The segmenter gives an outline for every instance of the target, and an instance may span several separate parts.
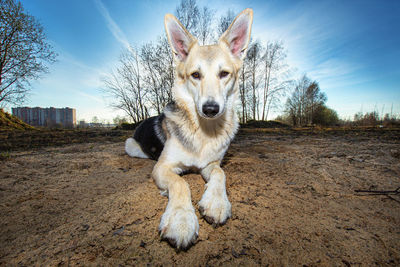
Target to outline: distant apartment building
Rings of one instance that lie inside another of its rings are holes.
[[[52,107],[48,108],[33,107],[35,108],[25,107],[18,107],[16,108],[12,108],[12,115],[16,116],[25,122],[33,126],[46,126],[51,127],[56,126],[71,127],[75,127],[76,123],[76,110],[68,107],[64,108],[56,108]]]

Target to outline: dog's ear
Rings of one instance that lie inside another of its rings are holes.
[[[166,14],[164,22],[167,35],[172,51],[176,59],[180,61],[184,61],[189,53],[191,48],[197,41],[185,28],[179,21],[176,17],[171,14]]]
[[[247,8],[240,13],[233,21],[232,23],[219,39],[220,42],[225,42],[228,46],[232,54],[242,59],[245,57],[247,48],[250,41],[251,30],[253,17],[253,13],[252,9]]]

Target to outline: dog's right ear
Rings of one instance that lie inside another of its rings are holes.
[[[229,27],[223,34],[220,38],[219,42],[225,42],[230,49],[232,54],[242,59],[244,59],[250,40],[251,31],[253,18],[253,13],[252,9],[248,8],[240,13],[234,20]]]
[[[171,14],[166,14],[164,22],[167,35],[171,48],[175,58],[180,61],[184,61],[188,55],[191,48],[197,41],[185,28],[177,19],[176,17]]]

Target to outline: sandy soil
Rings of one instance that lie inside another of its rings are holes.
[[[228,152],[223,167],[227,176],[228,192],[232,207],[233,217],[222,227],[214,228],[201,218],[198,242],[186,252],[178,252],[158,236],[157,227],[168,198],[161,196],[150,176],[155,161],[129,158],[123,151],[123,142],[107,143],[77,144],[10,153],[10,158],[0,161],[0,265],[61,265],[142,266],[146,264],[153,266],[220,266],[242,265],[285,266],[303,265],[308,266],[400,266],[400,195],[370,195],[355,193],[355,189],[393,190],[400,186],[400,142],[398,133],[388,139],[377,136],[294,135],[266,134],[259,132],[241,132]],[[204,189],[204,182],[198,174],[184,175],[191,187],[193,202],[196,208]]]

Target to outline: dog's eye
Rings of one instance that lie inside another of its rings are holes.
[[[195,79],[200,79],[200,73],[199,72],[195,72],[190,75]]]
[[[221,79],[229,75],[229,72],[225,71],[221,71],[219,74],[219,76]]]

